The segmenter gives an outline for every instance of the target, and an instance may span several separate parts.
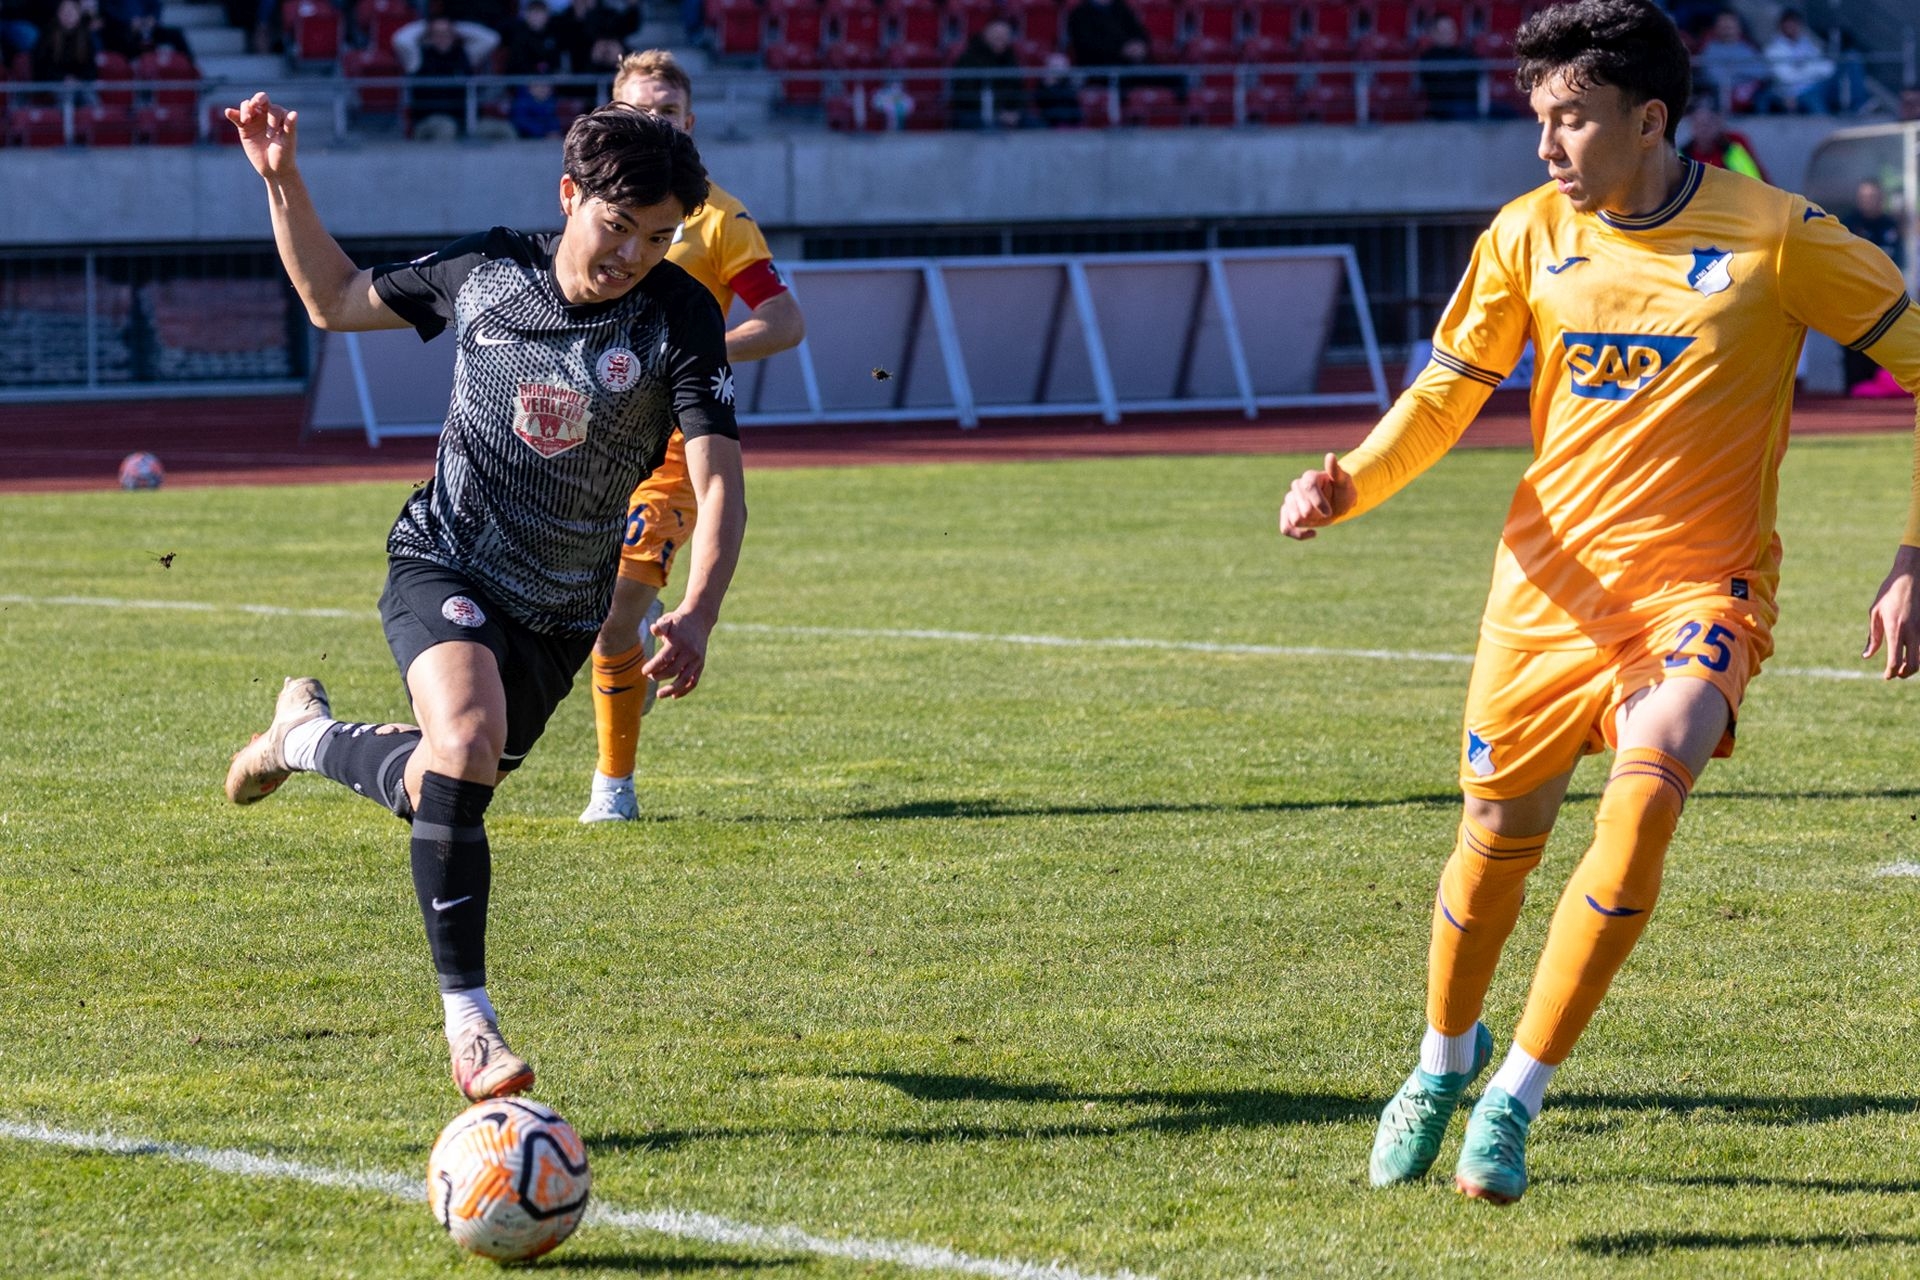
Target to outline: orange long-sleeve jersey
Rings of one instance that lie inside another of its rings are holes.
[[[1349,519],[1383,502],[1453,446],[1531,339],[1535,352],[1531,413],[1535,456],[1514,495],[1498,550],[1482,634],[1513,649],[1563,649],[1618,642],[1675,602],[1707,593],[1747,598],[1771,625],[1782,551],[1775,529],[1779,464],[1786,447],[1796,365],[1808,327],[1878,360],[1910,391],[1920,391],[1920,318],[1891,259],[1804,198],[1728,172],[1684,161],[1685,179],[1664,208],[1643,217],[1579,214],[1550,183],[1505,206],[1479,240],[1466,274],[1435,333],[1433,361],[1344,464],[1359,495]],[[1905,544],[1920,546],[1920,455],[1917,451]]]

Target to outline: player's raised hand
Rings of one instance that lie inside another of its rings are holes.
[[[1862,658],[1870,658],[1885,646],[1884,679],[1906,679],[1920,669],[1920,580],[1920,548],[1903,545],[1898,551],[1892,568],[1880,587],[1869,612],[1869,634]]]
[[[258,173],[269,181],[292,174],[295,163],[297,113],[272,104],[265,92],[258,92],[235,108],[227,108],[224,115],[237,128],[243,150]]]
[[[659,697],[678,698],[691,694],[702,676],[710,633],[708,625],[693,613],[676,611],[665,615],[652,624],[651,632],[660,642],[658,650],[642,669],[644,675],[660,682]]]
[[[1293,482],[1281,506],[1279,517],[1279,529],[1285,536],[1298,540],[1307,540],[1315,537],[1318,528],[1329,524],[1352,509],[1358,497],[1352,477],[1343,471],[1335,454],[1328,452],[1322,468],[1308,470]]]

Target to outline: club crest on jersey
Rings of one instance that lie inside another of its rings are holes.
[[[1468,730],[1467,760],[1475,775],[1479,777],[1490,776],[1495,770],[1495,765],[1492,759],[1492,745],[1473,731]]]
[[[465,628],[475,628],[485,624],[486,616],[481,608],[468,597],[458,595],[447,598],[442,604],[442,616],[448,621]]]
[[[517,436],[543,458],[551,458],[577,447],[586,441],[592,406],[586,395],[570,388],[536,383],[521,383],[517,390],[513,428]]]
[[[611,392],[623,392],[629,390],[639,380],[639,360],[634,352],[624,347],[608,348],[600,357],[596,366],[596,376],[601,386]]]
[[[1575,333],[1565,333],[1563,344],[1572,393],[1583,398],[1619,401],[1629,399],[1663,373],[1693,341],[1693,337]]]
[[[1703,296],[1710,296],[1724,291],[1731,287],[1730,265],[1733,254],[1716,248],[1692,250],[1693,265],[1687,276],[1688,284]]]

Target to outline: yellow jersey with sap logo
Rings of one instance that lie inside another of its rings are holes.
[[[1891,259],[1804,198],[1722,170],[1683,160],[1683,179],[1665,206],[1640,218],[1577,213],[1551,183],[1507,205],[1477,242],[1470,266],[1435,333],[1433,361],[1345,465],[1360,498],[1349,519],[1384,500],[1453,445],[1531,339],[1535,353],[1531,410],[1534,457],[1514,495],[1499,546],[1482,634],[1516,649],[1565,649],[1618,643],[1676,604],[1702,595],[1747,600],[1762,626],[1773,622],[1781,549],[1775,529],[1778,482],[1800,349],[1809,326],[1875,357],[1911,389],[1920,387],[1920,318]]]
[[[666,258],[692,275],[713,294],[724,319],[730,310],[736,292],[732,283],[757,262],[771,262],[772,254],[764,235],[743,204],[719,186],[710,182],[709,195],[701,210],[683,222]]]

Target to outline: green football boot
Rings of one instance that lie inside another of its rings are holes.
[[[1369,1163],[1370,1182],[1377,1187],[1415,1180],[1425,1175],[1436,1159],[1446,1129],[1465,1092],[1490,1061],[1494,1042],[1483,1024],[1476,1024],[1472,1067],[1467,1072],[1436,1074],[1417,1068],[1383,1109]]]
[[[1532,1118],[1518,1101],[1502,1089],[1490,1087],[1472,1110],[1456,1170],[1455,1185],[1462,1194],[1501,1205],[1512,1204],[1520,1198],[1528,1185],[1524,1151]]]

